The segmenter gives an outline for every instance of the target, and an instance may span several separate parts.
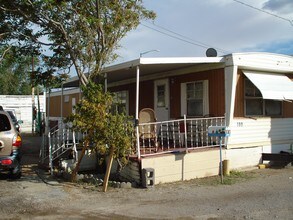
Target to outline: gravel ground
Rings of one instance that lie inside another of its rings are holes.
[[[80,185],[57,181],[37,168],[39,137],[24,137],[23,177],[19,180],[11,182],[5,174],[0,174],[0,219],[267,219],[293,219],[293,166],[280,169],[266,169],[249,171],[233,185],[214,184],[219,181],[219,177],[208,178],[169,184],[156,185],[154,188],[148,189],[135,188],[129,189],[121,189],[109,188],[107,193],[101,192],[101,188],[87,185]]]

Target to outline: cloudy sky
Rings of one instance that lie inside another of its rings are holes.
[[[152,50],[159,50],[142,55],[145,57],[174,57],[205,56],[206,50],[211,47],[216,49],[219,56],[234,52],[255,52],[257,51],[279,53],[293,55],[293,0],[185,0],[144,0],[144,4],[147,8],[156,12],[157,16],[154,22],[150,21],[142,21],[142,23],[136,30],[131,32],[121,42],[122,47],[118,52],[120,57],[116,62],[123,62],[138,58],[141,53]]]

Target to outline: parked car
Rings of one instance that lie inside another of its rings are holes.
[[[20,124],[24,123],[23,122],[22,120],[17,120],[15,112],[12,110],[5,110],[10,116],[12,120],[14,125],[19,133],[20,131]]]
[[[22,141],[21,137],[12,120],[9,114],[5,111],[0,110],[0,171],[8,171],[10,174],[11,178],[12,178],[16,179],[21,177],[21,154],[20,150],[22,145]]]

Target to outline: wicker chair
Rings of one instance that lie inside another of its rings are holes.
[[[139,134],[140,142],[141,146],[148,147],[155,147],[157,150],[157,135],[156,126],[155,122],[157,121],[155,113],[153,109],[149,108],[143,108],[139,113]],[[154,123],[152,124],[147,124],[149,123]]]

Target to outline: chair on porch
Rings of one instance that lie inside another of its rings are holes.
[[[157,151],[158,144],[157,143],[157,135],[156,126],[155,122],[157,122],[156,116],[154,110],[150,108],[143,108],[139,113],[139,134],[140,142],[141,146],[151,148],[156,148],[153,150]]]

